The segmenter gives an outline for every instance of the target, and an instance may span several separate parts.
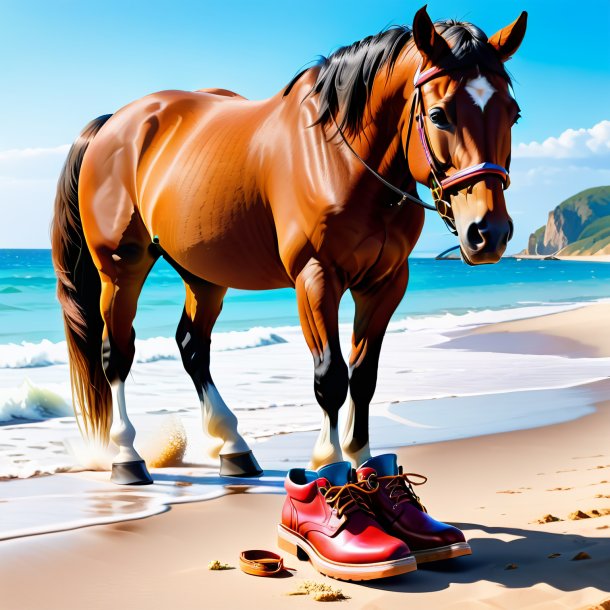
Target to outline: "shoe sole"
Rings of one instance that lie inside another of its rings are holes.
[[[280,548],[300,558],[303,553],[319,573],[341,580],[357,581],[377,579],[408,573],[417,569],[417,563],[414,557],[410,555],[402,559],[374,563],[352,564],[333,561],[321,555],[308,541],[298,534],[280,524],[278,528],[278,544]]]
[[[449,559],[472,554],[471,546],[465,542],[461,542],[441,547],[419,551],[413,551],[413,554],[418,564]]]

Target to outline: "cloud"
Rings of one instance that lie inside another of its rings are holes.
[[[0,151],[0,162],[17,161],[50,156],[58,156],[65,157],[70,147],[69,143],[59,146],[47,148],[36,148],[14,149],[9,149],[4,151]]]
[[[550,137],[542,142],[519,143],[513,150],[513,158],[577,159],[586,159],[610,156],[610,120],[603,120],[590,128],[572,129],[567,129],[557,137]]]

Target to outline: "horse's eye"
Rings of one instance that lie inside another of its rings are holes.
[[[429,112],[429,117],[433,124],[440,129],[449,129],[450,125],[449,121],[444,111],[440,108],[432,108]]]

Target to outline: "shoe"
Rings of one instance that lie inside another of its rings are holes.
[[[385,532],[376,520],[368,502],[369,491],[366,483],[348,482],[353,472],[349,462],[339,462],[321,468],[318,472],[301,469],[290,469],[285,482],[287,494],[282,513],[282,520],[278,528],[278,543],[281,548],[303,559],[309,559],[314,567],[323,574],[342,580],[367,580],[397,575],[416,570],[416,562],[405,543]]]
[[[403,474],[402,467],[397,467],[397,456],[393,454],[385,454],[369,459],[357,469],[357,480],[366,484],[367,489],[373,492],[370,496],[371,506],[378,521],[388,533],[401,539],[409,546],[418,564],[458,557],[472,554],[470,545],[465,541],[464,535],[458,528],[431,518],[413,489],[413,485],[424,484],[427,479],[421,475],[411,474]],[[414,482],[408,477],[421,477],[422,482]]]

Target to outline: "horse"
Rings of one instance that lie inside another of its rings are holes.
[[[415,14],[412,27],[396,26],[339,49],[296,75],[286,87],[269,99],[254,102],[226,89],[156,92],[89,123],[71,147],[58,182],[52,227],[52,252],[69,353],[71,385],[79,427],[86,439],[117,445],[110,479],[119,484],[151,484],[148,468],[132,444],[136,433],[128,417],[124,387],[134,356],[135,333],[132,326],[142,285],[155,262],[162,255],[179,273],[185,285],[185,305],[175,334],[184,367],[194,383],[201,406],[204,431],[220,440],[220,474],[230,476],[260,476],[261,469],[210,375],[210,341],[228,288],[259,290],[294,287],[303,334],[314,360],[314,394],[323,411],[321,429],[313,449],[312,468],[348,458],[355,466],[369,458],[369,405],[375,390],[380,349],[389,320],[405,294],[409,275],[408,260],[422,229],[426,208],[436,209],[459,241],[463,261],[472,265],[498,262],[513,231],[503,192],[509,185],[511,128],[520,114],[504,64],[523,42],[527,13],[489,38],[471,23],[446,20],[433,24],[424,7]],[[348,289],[356,303],[349,368],[340,351],[337,306]],[[350,394],[346,429],[340,439],[337,414]],[[417,183],[431,189],[435,206],[425,203],[417,194]]]

